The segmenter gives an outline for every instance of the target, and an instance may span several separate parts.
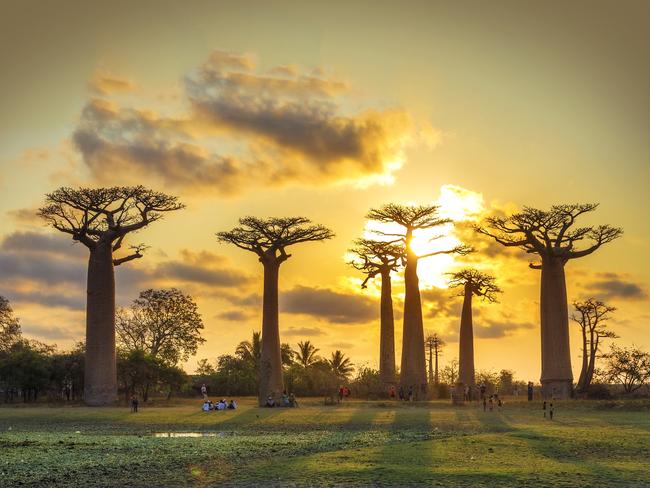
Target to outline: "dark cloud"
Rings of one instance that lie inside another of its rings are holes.
[[[73,141],[93,175],[100,181],[155,178],[169,187],[203,189],[228,194],[256,185],[277,185],[293,182],[313,184],[385,175],[394,170],[411,130],[409,118],[404,111],[398,110],[344,112],[340,106],[349,106],[343,95],[347,88],[345,84],[318,71],[307,72],[296,67],[282,66],[265,73],[256,72],[252,58],[240,54],[215,51],[206,62],[186,78],[186,97],[192,111],[175,118],[159,115],[153,111],[121,107],[104,99],[92,99],[84,106],[79,124],[73,135]],[[225,155],[217,152],[215,147],[228,147],[232,154]]]
[[[50,325],[28,324],[22,324],[23,332],[27,335],[38,337],[39,339],[50,340],[72,340],[70,339],[79,340],[83,335],[85,327],[83,323],[76,327],[62,327]]]
[[[8,295],[12,303],[24,303],[37,304],[43,306],[54,308],[65,308],[77,311],[85,311],[86,305],[85,295],[80,293],[70,296],[60,293],[52,293],[36,291],[26,292],[11,290]]]
[[[458,297],[456,291],[443,288],[432,287],[428,289],[423,289],[420,291],[424,317],[434,318],[452,315],[459,316],[462,305],[462,298]]]
[[[502,319],[486,319],[474,324],[474,331],[475,337],[488,339],[505,337],[513,334],[517,331],[523,329],[530,329],[535,327],[535,324],[524,322],[514,322],[504,318]]]
[[[647,293],[641,285],[630,280],[625,276],[614,273],[600,273],[596,279],[584,285],[587,294],[592,295],[603,300],[617,299],[632,300],[642,300],[648,297]]]
[[[320,329],[315,327],[289,327],[285,332],[284,330],[284,335],[291,336],[308,336],[306,337],[315,336],[319,336],[325,333]]]
[[[230,321],[237,322],[241,322],[246,321],[255,315],[249,311],[235,310],[231,310],[227,311],[218,314],[216,318],[224,319]]]
[[[350,293],[341,293],[327,288],[314,288],[303,286],[299,286],[280,294],[280,311],[284,313],[309,315],[336,323],[361,323],[376,319],[378,313],[377,306],[370,298]]]
[[[59,256],[67,259],[74,258],[78,258],[86,255],[87,250],[81,245],[64,236],[52,233],[48,234],[30,231],[25,232],[15,232],[7,236],[0,245],[0,250],[11,253],[30,254],[45,254]]]

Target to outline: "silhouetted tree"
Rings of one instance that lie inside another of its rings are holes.
[[[429,333],[425,340],[425,346],[429,354],[429,383],[438,386],[439,384],[439,367],[438,369],[439,358],[442,348],[447,344],[439,337],[437,333]]]
[[[495,302],[497,293],[501,292],[500,288],[496,285],[494,277],[474,269],[465,269],[451,274],[448,284],[451,289],[462,287],[458,296],[464,296],[461,318],[459,337],[459,381],[470,387],[475,384],[474,349],[473,336],[472,297],[476,296],[491,302]]]
[[[582,340],[582,352],[583,354],[581,371],[577,385],[578,392],[585,392],[589,387],[594,376],[595,364],[597,356],[602,339],[619,337],[612,331],[607,329],[607,321],[611,318],[611,314],[617,308],[608,306],[604,302],[590,298],[582,302],[578,301],[572,302],[577,314],[572,314],[571,319],[578,324],[581,330]]]
[[[393,311],[391,273],[399,268],[404,258],[403,246],[388,242],[365,239],[355,240],[355,245],[350,251],[356,256],[348,264],[364,273],[366,277],[362,283],[362,288],[366,287],[369,280],[379,275],[381,279],[380,324],[380,351],[379,372],[383,383],[389,385],[394,383],[396,378],[395,362],[394,318]]]
[[[314,346],[309,340],[305,340],[297,343],[297,348],[294,352],[294,356],[296,360],[296,362],[304,368],[308,368],[316,363],[322,359],[316,353],[320,350]]]
[[[240,225],[232,230],[218,233],[217,237],[220,242],[231,243],[240,248],[256,254],[264,269],[264,283],[262,329],[262,350],[259,379],[259,401],[262,406],[268,394],[279,397],[283,390],[282,362],[279,332],[278,299],[278,282],[280,265],[292,255],[286,253],[287,248],[293,245],[306,242],[322,241],[334,237],[333,232],[321,225],[312,225],[310,220],[302,217],[276,218],[261,219],[254,217],[245,217],[239,220]]]
[[[589,255],[605,244],[614,240],[622,235],[622,229],[605,225],[581,227],[575,227],[576,219],[582,215],[594,211],[598,204],[571,204],[553,206],[547,211],[526,207],[522,211],[506,217],[493,217],[486,219],[486,227],[477,227],[477,231],[491,237],[504,246],[524,249],[527,253],[537,255],[540,261],[529,265],[534,269],[541,269],[541,293],[540,304],[541,326],[542,372],[541,376],[542,390],[545,397],[557,396],[563,398],[570,396],[572,388],[572,376],[569,339],[567,298],[564,266],[568,261]],[[579,250],[575,246],[586,239],[590,241],[587,246]]]
[[[396,224],[403,228],[402,233],[375,231],[378,235],[388,238],[391,243],[403,245],[405,257],[405,289],[402,350],[400,373],[400,385],[405,388],[412,387],[416,388],[416,392],[425,393],[427,388],[426,367],[424,348],[424,337],[421,302],[417,269],[419,259],[442,254],[466,254],[471,251],[467,246],[461,245],[448,249],[417,255],[412,246],[415,231],[435,228],[452,222],[451,219],[441,218],[438,214],[439,206],[433,205],[412,206],[395,204],[388,204],[376,209],[371,209],[367,215],[367,219],[386,224]],[[443,236],[435,236],[432,240]]]
[[[39,215],[57,230],[71,235],[72,239],[85,245],[90,251],[87,281],[85,400],[89,405],[100,405],[115,402],[117,394],[115,339],[115,290],[114,267],[142,257],[143,245],[132,246],[132,253],[122,257],[114,258],[114,253],[121,248],[128,233],[137,231],[162,218],[164,213],[184,208],[175,197],[152,191],[141,186],[133,187],[118,187],[94,189],[84,188],[75,189],[64,187],[46,195],[46,205],[39,210]]]
[[[327,360],[327,361],[332,371],[339,379],[343,380],[347,380],[350,374],[354,371],[354,367],[349,358],[344,355],[340,350],[337,350],[331,354],[331,359]]]
[[[171,365],[177,365],[181,361],[187,360],[191,355],[195,354],[200,344],[206,341],[200,336],[204,326],[197,305],[191,296],[183,294],[180,290],[174,288],[157,290],[149,289],[141,292],[130,308],[121,310],[117,315],[116,330],[119,345],[128,351],[141,350]]]
[[[458,363],[457,359],[452,359],[442,370],[441,374],[443,382],[451,386],[455,385],[458,379]]]
[[[641,350],[637,347],[621,348],[611,344],[610,352],[602,356],[607,360],[604,370],[604,375],[607,380],[614,383],[623,385],[625,392],[630,393],[637,390],[647,383],[650,379],[650,354]]]
[[[15,316],[8,300],[4,297],[0,295],[0,354],[4,351],[8,351],[12,345],[20,341],[22,336],[19,321]]]

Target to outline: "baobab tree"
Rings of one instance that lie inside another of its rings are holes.
[[[438,386],[439,384],[439,370],[438,366],[442,348],[445,346],[445,342],[439,337],[437,333],[429,333],[425,339],[425,348],[428,349],[429,359],[429,383]]]
[[[526,207],[521,211],[506,217],[497,216],[486,219],[485,226],[476,227],[477,231],[493,238],[497,242],[507,247],[517,247],[537,256],[540,260],[529,264],[531,268],[541,270],[540,316],[542,361],[541,381],[543,395],[548,398],[554,396],[561,398],[570,397],[572,390],[572,376],[569,339],[567,295],[564,267],[568,261],[586,256],[622,235],[622,229],[607,225],[575,227],[576,219],[582,215],[596,210],[598,204],[565,204],[553,206],[547,211]],[[587,245],[577,250],[576,245],[587,240]]]
[[[379,365],[380,379],[384,385],[394,385],[396,377],[395,362],[394,320],[392,294],[391,273],[397,270],[401,264],[404,256],[403,247],[394,243],[367,239],[359,239],[355,241],[355,246],[349,251],[356,256],[349,264],[356,269],[362,271],[366,276],[360,287],[366,288],[368,281],[377,276],[381,276],[380,325],[380,360]]]
[[[261,406],[269,394],[278,398],[283,390],[281,350],[279,333],[278,292],[279,269],[281,264],[292,256],[286,252],[288,247],[300,243],[322,241],[332,238],[334,235],[332,231],[321,225],[313,225],[309,219],[302,217],[274,218],[263,219],[249,216],[239,219],[239,226],[229,231],[216,233],[220,242],[230,243],[244,250],[255,253],[263,266],[264,274],[262,328],[262,346],[259,377],[259,400]]]
[[[582,301],[574,301],[573,306],[577,313],[572,315],[571,319],[578,324],[581,330],[582,340],[582,351],[583,351],[581,371],[577,385],[578,392],[586,392],[592,381],[594,374],[596,358],[603,339],[608,338],[617,338],[618,336],[612,331],[607,329],[607,322],[611,317],[611,313],[615,311],[615,307],[608,306],[603,302],[592,298]]]
[[[459,370],[458,375],[459,381],[465,386],[474,386],[475,382],[473,331],[472,300],[474,295],[490,302],[496,302],[496,295],[501,292],[500,288],[496,285],[494,277],[474,269],[464,269],[451,274],[447,285],[451,288],[462,288],[457,295],[464,297],[462,309],[459,336]]]
[[[427,388],[426,367],[424,348],[424,336],[421,301],[417,268],[419,259],[445,254],[466,254],[472,250],[463,244],[451,248],[418,255],[413,247],[414,232],[438,227],[452,223],[452,219],[442,218],[438,215],[439,205],[419,205],[415,206],[395,204],[388,204],[376,209],[371,209],[367,215],[368,220],[399,226],[403,229],[400,233],[377,230],[373,231],[392,243],[402,245],[405,267],[405,287],[402,352],[400,374],[400,384],[403,388],[414,387],[417,395],[426,393]],[[444,236],[439,235],[431,238],[431,241]]]
[[[131,246],[131,253],[121,257],[115,257],[114,253],[121,249],[127,234],[137,231],[162,218],[166,212],[178,210],[184,207],[176,197],[153,191],[141,186],[91,189],[63,187],[47,195],[45,206],[39,209],[38,214],[57,230],[70,235],[75,242],[79,242],[89,249],[89,256],[87,280],[86,343],[84,399],[88,405],[102,405],[114,402],[117,397],[117,387],[115,341],[115,290],[114,267],[142,257],[145,246],[141,245]]]

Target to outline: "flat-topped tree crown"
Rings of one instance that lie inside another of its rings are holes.
[[[303,217],[261,218],[248,216],[239,219],[239,226],[229,231],[216,233],[218,241],[231,243],[242,249],[253,252],[258,255],[260,262],[264,263],[271,262],[280,263],[292,256],[286,252],[286,248],[299,243],[322,241],[334,237],[334,233],[323,225],[311,224],[311,220]]]
[[[525,206],[522,211],[507,217],[491,217],[486,219],[487,227],[476,227],[478,232],[491,237],[504,246],[513,247],[519,247],[531,254],[538,254],[542,260],[546,258],[557,258],[565,263],[569,260],[582,257],[591,254],[604,244],[614,240],[623,234],[623,229],[606,225],[579,227],[575,226],[576,220],[579,216],[596,210],[598,204],[572,204],[554,205],[547,211]],[[531,268],[541,269],[541,265],[537,263],[530,263]],[[587,245],[577,250],[576,245],[582,241]]]
[[[162,218],[164,213],[185,208],[176,197],[148,189],[142,186],[133,187],[87,188],[76,189],[64,187],[46,195],[46,205],[38,210],[38,214],[57,230],[71,235],[74,240],[82,243],[92,251],[100,244],[112,244],[112,252],[117,251],[128,233],[136,231]],[[115,266],[130,260],[142,257],[143,245],[131,246],[134,252],[128,256],[113,260]]]
[[[497,295],[503,291],[496,285],[496,278],[486,273],[483,273],[475,269],[468,268],[454,273],[449,273],[450,277],[448,281],[448,285],[451,289],[462,287],[457,296],[464,296],[468,289],[472,294],[493,303],[497,301]]]
[[[393,242],[372,240],[370,239],[357,239],[354,243],[354,247],[348,251],[356,256],[347,263],[354,268],[363,272],[366,276],[360,287],[367,288],[367,282],[379,274],[395,271],[402,265],[405,258],[403,246],[397,244]]]

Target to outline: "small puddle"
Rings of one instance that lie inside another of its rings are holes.
[[[154,437],[161,438],[189,438],[212,437],[225,437],[227,434],[223,432],[158,432],[153,434]]]

